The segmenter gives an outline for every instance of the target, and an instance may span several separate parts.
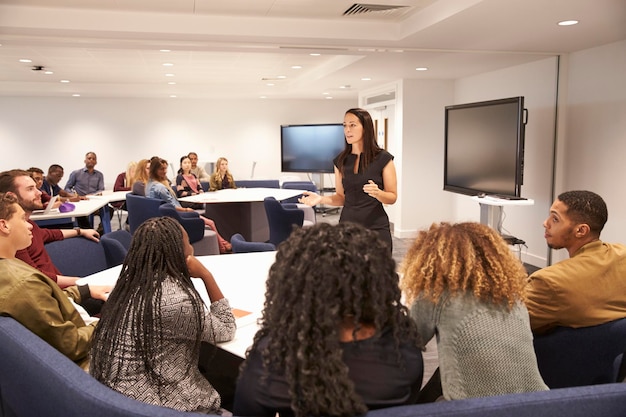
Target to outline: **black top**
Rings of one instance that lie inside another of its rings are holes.
[[[353,173],[357,155],[353,154],[348,155],[345,161],[342,184],[344,189],[345,200],[339,221],[359,223],[367,228],[378,232],[381,238],[391,244],[391,237],[389,219],[381,202],[365,193],[362,187],[372,179],[382,191],[384,187],[382,174],[384,168],[394,157],[386,151],[382,150],[364,171],[361,157],[359,162],[358,173]],[[337,166],[338,156],[332,162]]]
[[[355,386],[356,393],[361,396],[369,409],[381,408],[407,404],[415,400],[414,396],[421,387],[423,372],[423,362],[421,349],[403,344],[400,347],[401,358],[399,363],[395,351],[393,337],[390,331],[386,331],[380,339],[372,338],[354,342],[341,343],[343,350],[343,360],[349,368],[349,375]],[[257,350],[250,351],[245,368],[238,380],[235,396],[233,414],[239,416],[274,416],[277,411],[282,416],[294,416],[290,406],[291,401],[288,391],[288,384],[284,376],[275,374],[268,375],[263,366],[260,351],[267,346],[267,339],[262,339]],[[266,374],[268,379],[262,379]]]

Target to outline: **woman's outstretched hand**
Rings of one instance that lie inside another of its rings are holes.
[[[308,191],[304,191],[302,197],[298,200],[300,204],[305,204],[312,207],[313,206],[320,204],[322,198],[323,197],[313,192]]]

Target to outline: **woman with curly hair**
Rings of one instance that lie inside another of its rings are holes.
[[[432,225],[429,230],[421,231],[406,255],[402,268],[401,287],[406,296],[406,302],[411,305],[411,314],[425,343],[437,334],[440,376],[443,397],[448,400],[532,391],[547,390],[538,370],[527,310],[523,301],[523,292],[527,275],[521,263],[511,252],[499,234],[487,226],[471,222],[454,224],[444,223]]]
[[[184,411],[196,411],[220,414],[220,395],[200,372],[198,364],[202,342],[212,343],[231,340],[235,333],[235,319],[228,303],[210,272],[193,255],[193,249],[183,228],[174,220],[168,217],[147,219],[135,232],[119,277],[102,312],[102,316],[93,336],[90,372],[97,380],[117,391],[139,401]],[[201,278],[212,303],[206,308],[190,277]]]
[[[265,303],[260,326],[241,372],[235,395],[234,414],[240,416],[274,416],[277,411],[282,416],[349,416],[362,414],[371,409],[410,403],[421,386],[423,367],[419,336],[406,308],[400,302],[401,295],[394,261],[384,242],[377,238],[377,234],[357,224],[343,223],[335,226],[325,223],[319,223],[309,228],[298,229],[280,246],[268,277]]]
[[[213,191],[232,188],[233,189],[237,188],[233,177],[228,168],[228,160],[224,157],[219,157],[215,165],[215,169],[210,178],[209,183],[209,190]]]

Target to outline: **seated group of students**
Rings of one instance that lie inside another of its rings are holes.
[[[126,186],[133,194],[142,195],[152,198],[160,199],[172,204],[180,213],[193,212],[197,209],[202,209],[202,204],[179,202],[179,198],[200,194],[204,192],[201,182],[206,175],[204,170],[196,165],[196,171],[200,176],[194,174],[191,153],[180,158],[180,168],[174,184],[166,177],[169,165],[167,160],[154,155],[151,159],[142,159],[134,166],[134,172]],[[237,188],[229,169],[227,159],[222,157],[218,159],[214,173],[209,178],[209,191],[227,188]],[[217,235],[220,253],[228,253],[232,251],[232,245],[221,236],[213,220],[204,216],[200,216],[206,227],[210,227]],[[122,175],[128,176],[128,173],[121,173],[118,177],[116,184],[121,182],[120,179]],[[129,172],[133,166],[129,163]]]
[[[352,223],[320,224],[295,230],[279,247],[267,278],[264,308],[255,339],[241,368],[231,412],[239,416],[293,415],[297,416],[358,415],[372,409],[419,402],[423,371],[422,351],[431,337],[437,336],[442,398],[447,400],[549,389],[540,376],[532,343],[533,335],[547,332],[557,326],[586,327],[626,317],[626,246],[601,242],[599,236],[609,214],[601,197],[585,190],[560,194],[544,224],[548,246],[567,249],[571,258],[533,273],[530,277],[497,232],[478,223],[440,223],[418,233],[398,271],[390,252],[374,232]],[[63,292],[51,278],[15,259],[15,253],[31,244],[33,227],[23,207],[37,192],[30,177],[20,178],[18,186],[7,187],[3,172],[0,176],[0,276],[0,314],[12,316],[71,359],[85,367],[100,382],[134,399],[180,410],[224,414],[219,394],[199,371],[200,344],[231,340],[237,327],[230,306],[209,271],[195,258],[184,229],[175,221],[166,217],[149,219],[136,230],[119,278],[107,299],[106,289],[67,287]],[[91,291],[106,299],[98,321],[87,326],[67,297],[78,302]],[[202,278],[212,303],[207,310],[189,278]]]

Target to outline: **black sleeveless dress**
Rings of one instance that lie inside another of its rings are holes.
[[[346,157],[342,183],[344,190],[345,200],[339,222],[352,222],[360,224],[378,233],[380,238],[387,243],[392,251],[392,241],[388,216],[381,202],[365,193],[362,188],[370,179],[374,181],[380,189],[384,189],[382,174],[384,167],[394,158],[389,152],[382,150],[364,172],[361,158],[359,162],[358,171],[355,175],[353,168],[358,155],[351,154]],[[338,156],[332,161],[337,168],[338,158]]]

